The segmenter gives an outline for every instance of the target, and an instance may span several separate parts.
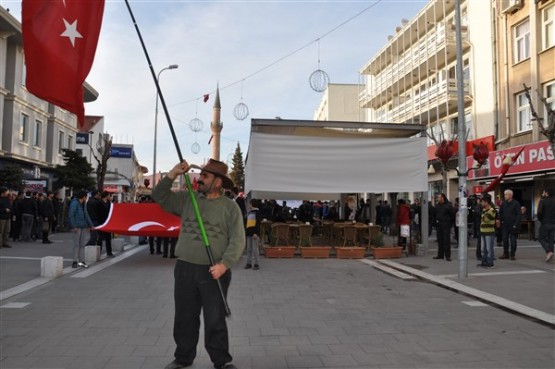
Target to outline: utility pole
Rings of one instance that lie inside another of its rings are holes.
[[[459,210],[457,216],[456,222],[459,227],[458,240],[459,247],[458,252],[459,267],[458,276],[461,280],[468,277],[468,244],[468,228],[467,215],[468,213],[466,192],[467,186],[466,151],[466,136],[464,106],[464,83],[463,64],[462,45],[461,22],[461,8],[460,4],[461,0],[455,0],[455,7],[456,37],[457,60],[456,64],[458,117],[457,119],[459,147],[458,160],[458,174]]]

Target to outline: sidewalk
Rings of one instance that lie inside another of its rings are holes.
[[[234,269],[228,298],[233,316],[228,320],[232,356],[240,369],[322,368],[555,368],[555,331],[553,327],[438,286],[424,278],[404,280],[365,264],[378,262],[370,259],[354,260],[267,259],[261,257],[261,271],[243,270],[244,259]],[[0,369],[88,368],[94,369],[161,368],[171,360],[175,347],[172,336],[173,310],[173,260],[149,254],[147,246],[136,246],[111,259],[103,260],[86,269],[78,269],[39,286],[0,301]],[[520,239],[516,261],[497,260],[495,270],[484,270],[475,266],[474,249],[469,250],[468,279],[457,279],[458,265],[454,252],[452,262],[431,259],[435,252],[430,249],[427,256],[400,258],[378,264],[391,264],[398,270],[409,268],[486,292],[552,315],[555,311],[554,264],[543,262],[543,250]],[[53,234],[54,245],[12,243],[13,248],[0,250],[1,291],[37,277],[40,272],[40,262],[19,257],[61,256],[71,260],[69,234]],[[212,368],[203,346],[202,331],[197,358],[192,368]]]

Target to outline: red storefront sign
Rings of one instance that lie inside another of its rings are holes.
[[[521,174],[535,172],[555,170],[555,157],[549,142],[547,140],[525,145],[524,149],[516,161],[507,172],[507,175]],[[495,177],[501,174],[503,159],[509,154],[514,154],[519,151],[522,146],[502,150],[490,152],[488,160],[481,168],[469,171],[468,180],[474,180],[484,178]],[[467,167],[472,168],[474,164],[474,160],[472,156],[467,156]]]

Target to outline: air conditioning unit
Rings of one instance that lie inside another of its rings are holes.
[[[512,13],[520,9],[524,6],[524,1],[522,0],[502,0],[502,10],[501,8],[502,13]]]

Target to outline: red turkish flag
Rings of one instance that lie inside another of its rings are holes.
[[[80,127],[84,126],[84,93],[83,84],[91,69],[98,41],[101,26],[104,7],[104,0],[22,0],[22,28],[26,68],[26,88],[33,94],[38,97],[77,115]]]
[[[209,99],[209,94],[204,94],[203,97],[203,102],[206,103]]]

